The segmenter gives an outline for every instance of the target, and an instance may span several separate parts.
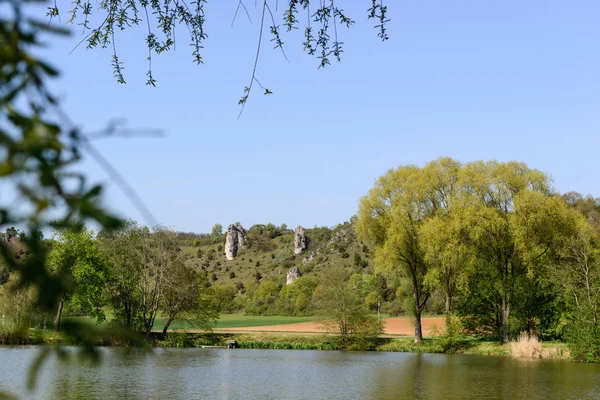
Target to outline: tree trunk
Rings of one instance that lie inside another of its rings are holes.
[[[510,304],[508,300],[506,294],[502,298],[502,343],[506,343],[510,342]]]
[[[445,296],[445,308],[446,324],[446,328],[448,328],[450,321],[450,317],[452,309],[452,297],[451,295],[448,291]]]
[[[163,329],[163,336],[166,336],[167,334],[168,329],[173,320],[172,318],[169,318],[166,323]]]
[[[146,336],[149,336],[152,330],[156,316],[156,310],[155,312],[154,310],[150,312],[148,317],[149,318],[145,319],[145,332]]]
[[[414,342],[417,343],[421,342],[423,339],[422,331],[421,318],[421,312],[417,305],[415,312],[415,335]]]
[[[131,310],[129,306],[126,306],[126,327],[130,329],[133,327],[132,321]]]
[[[60,329],[60,325],[62,313],[64,302],[64,300],[60,300],[58,307],[58,308],[55,321],[55,331],[59,331]]]

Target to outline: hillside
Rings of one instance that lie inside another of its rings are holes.
[[[180,234],[180,247],[189,263],[204,271],[211,281],[217,284],[245,284],[272,278],[284,284],[287,273],[292,267],[298,267],[303,276],[317,277],[329,268],[335,266],[342,266],[354,272],[372,272],[373,266],[369,249],[357,240],[352,224],[347,222],[332,229],[325,227],[317,227],[305,229],[306,247],[298,256],[293,253],[294,230],[272,225],[255,225],[249,228],[246,235],[248,248],[240,250],[234,260],[227,260],[224,250],[225,236],[215,237],[204,235]]]

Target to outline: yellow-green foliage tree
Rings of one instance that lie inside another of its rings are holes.
[[[492,283],[494,292],[500,303],[502,342],[510,341],[510,319],[515,293],[515,283],[519,277],[526,276],[530,277],[541,272],[541,265],[558,243],[558,237],[572,235],[574,226],[573,214],[564,202],[553,191],[548,177],[540,171],[528,168],[526,164],[516,162],[503,163],[491,162],[475,162],[466,164],[461,171],[460,188],[464,211],[460,219],[465,226],[466,240],[477,268],[485,269]]]
[[[533,276],[545,272],[543,268],[563,238],[572,237],[577,230],[573,212],[560,197],[555,194],[546,175],[522,163],[476,162],[461,164],[451,159],[442,158],[427,164],[424,168],[404,166],[389,171],[377,181],[373,189],[360,201],[357,226],[358,237],[373,243],[376,249],[376,268],[389,273],[397,273],[409,281],[415,319],[415,342],[422,339],[420,315],[432,290],[439,289],[446,294],[446,313],[450,315],[453,295],[458,286],[465,286],[471,273],[477,272],[486,276],[492,287],[491,298],[497,298],[501,317],[501,335],[504,342],[510,341],[510,319],[515,293],[515,283],[519,277]]]
[[[456,293],[465,287],[472,267],[473,253],[466,239],[468,235],[468,227],[464,224],[462,214],[467,211],[460,207],[455,207],[448,213],[434,216],[423,224],[420,233],[421,239],[420,243],[424,252],[425,259],[430,265],[426,280],[429,286],[437,288],[445,297],[445,311],[447,327],[449,326],[450,318],[453,311],[453,299]]]
[[[425,256],[420,232],[427,221],[437,215],[446,213],[452,203],[458,167],[457,162],[448,158],[443,158],[430,163],[423,168],[412,166],[404,166],[390,170],[378,179],[374,187],[360,200],[357,224],[357,232],[360,239],[372,243],[376,249],[375,260],[377,270],[391,274],[398,274],[410,281],[415,330],[415,342],[422,341],[421,314],[432,291],[432,286],[426,279],[433,265]]]

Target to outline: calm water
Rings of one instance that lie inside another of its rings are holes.
[[[99,367],[84,365],[63,365],[53,360],[43,368],[35,393],[25,392],[25,378],[28,365],[40,349],[33,347],[0,347],[0,387],[27,399],[299,399],[600,399],[600,366],[552,361],[521,361],[500,357],[445,355],[423,355],[403,353],[372,353],[319,351],[216,349],[158,349],[151,353],[115,348],[102,348],[103,362]]]

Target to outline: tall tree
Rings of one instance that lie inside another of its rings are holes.
[[[161,296],[162,297],[161,308],[163,314],[167,319],[163,328],[163,334],[166,334],[172,322],[176,319],[184,319],[196,327],[203,328],[210,328],[218,317],[218,314],[211,295],[210,284],[204,275],[200,274],[192,268],[186,265],[181,260],[174,260],[169,266],[167,272]]]
[[[596,362],[600,361],[600,232],[591,225],[584,217],[580,216],[577,221],[577,233],[564,239],[558,251],[558,261],[551,270],[551,280],[560,286],[562,294],[570,312],[566,335],[569,342],[575,358],[579,360]]]
[[[139,282],[140,302],[140,314],[145,334],[148,335],[151,331],[161,306],[162,298],[168,274],[172,264],[177,258],[175,236],[173,232],[160,227],[155,227],[152,232],[146,230],[142,236],[142,241],[139,251],[139,255],[141,263],[141,277]]]
[[[146,229],[138,226],[134,221],[124,221],[121,228],[117,230],[101,231],[99,235],[99,244],[103,252],[107,257],[110,274],[110,283],[107,288],[108,299],[117,320],[125,327],[131,329],[136,329],[141,327],[140,311],[141,307],[140,278],[141,280],[142,260],[141,251]]]
[[[425,174],[423,169],[413,166],[404,166],[389,171],[377,180],[376,184],[365,197],[361,198],[358,211],[357,232],[361,240],[372,242],[376,249],[375,260],[378,270],[390,273],[397,273],[410,280],[411,285],[415,332],[415,343],[422,340],[421,314],[431,293],[431,288],[424,279],[431,267],[425,258],[420,243],[419,231],[426,219],[433,215],[439,203],[431,184],[431,178]]]
[[[103,304],[103,291],[108,278],[108,270],[105,256],[100,250],[94,236],[94,232],[86,228],[79,230],[60,230],[54,234],[53,243],[48,260],[48,265],[52,272],[68,283],[67,288],[60,297],[55,320],[55,329],[59,330],[63,309],[66,303],[69,309],[81,313],[89,313],[99,321],[103,320],[105,316],[102,308]]]
[[[339,334],[343,345],[348,345],[357,337],[368,339],[376,338],[380,334],[377,320],[370,315],[364,300],[356,289],[350,283],[348,273],[341,267],[334,267],[328,270],[321,280],[320,284],[315,290],[314,297],[319,311],[323,319],[322,323],[325,328]]]
[[[520,276],[538,273],[540,263],[550,252],[557,243],[557,238],[563,234],[568,235],[572,226],[572,217],[563,201],[553,194],[549,178],[539,170],[531,169],[523,163],[514,162],[502,163],[491,161],[467,163],[461,171],[460,191],[466,212],[461,216],[461,221],[467,228],[467,240],[478,268],[486,268],[498,299],[501,316],[501,337],[503,342],[510,342],[510,319],[515,293],[515,285]]]

